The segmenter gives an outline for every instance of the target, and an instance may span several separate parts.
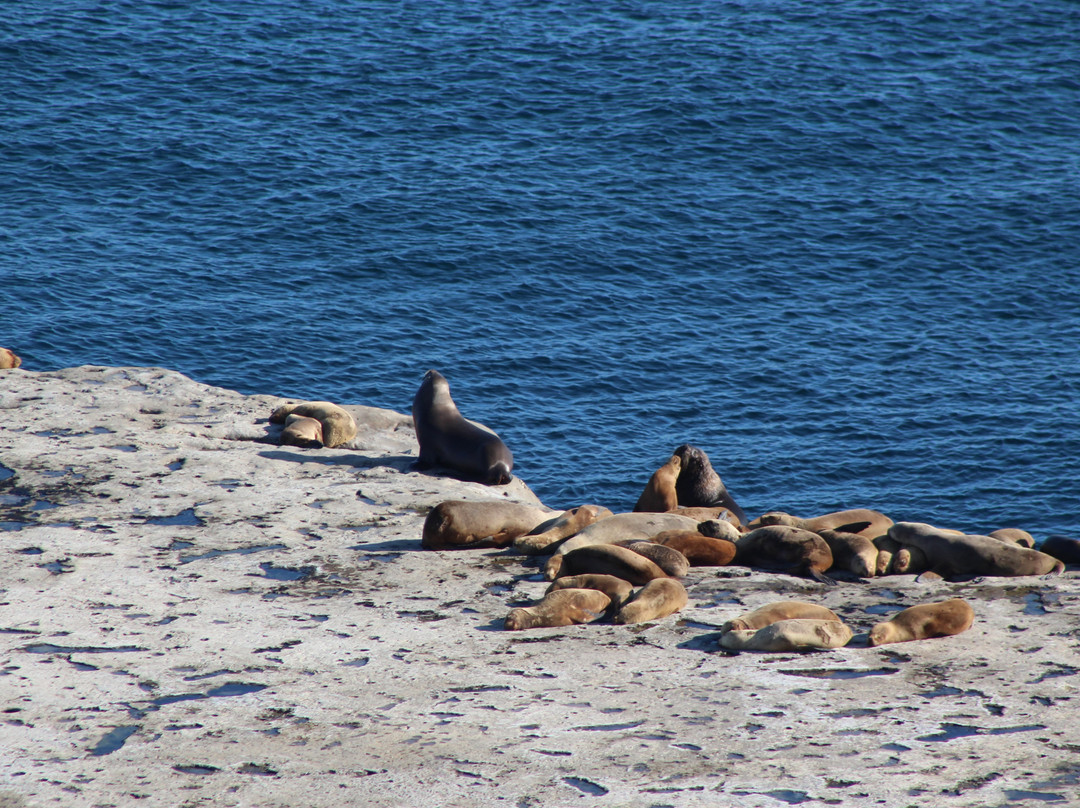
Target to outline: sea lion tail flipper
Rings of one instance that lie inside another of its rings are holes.
[[[805,571],[807,576],[827,585],[832,586],[838,585],[838,582],[834,579],[826,575],[822,572],[812,567],[807,567]]]
[[[1057,562],[1052,570],[1040,577],[1043,579],[1049,579],[1062,573],[1065,568],[1065,564],[1058,559]]]
[[[834,528],[835,531],[857,534],[871,525],[871,521],[857,521]]]

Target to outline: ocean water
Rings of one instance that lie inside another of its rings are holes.
[[[553,508],[590,501],[629,510],[652,472],[684,441],[702,447],[748,515],[778,508],[806,516],[852,506],[974,531],[1021,525],[1037,535],[1080,532],[1080,5],[1062,0],[898,4],[858,0],[793,5],[769,0],[579,3],[557,0],[450,2],[101,2],[21,0],[0,9],[0,339],[36,371],[86,364],[165,366],[233,390],[390,407],[405,413],[426,369],[442,370],[463,413],[496,429],[515,452],[517,473]]]

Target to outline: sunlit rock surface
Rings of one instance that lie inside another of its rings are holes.
[[[83,367],[47,373],[18,370],[0,372],[0,805],[218,806],[678,806],[1071,804],[1080,799],[1080,736],[1077,731],[1080,604],[1076,575],[920,584],[908,575],[829,586],[739,567],[690,570],[688,609],[658,622],[506,632],[501,623],[510,609],[539,597],[546,588],[535,559],[504,550],[422,552],[419,535],[426,511],[445,499],[537,500],[521,481],[495,488],[412,471],[417,446],[408,415],[351,405],[361,431],[346,448],[312,450],[278,446],[267,416],[282,399],[209,387],[158,368]],[[718,626],[740,613],[779,599],[811,600],[837,611],[857,634],[849,647],[815,655],[719,652]],[[976,609],[973,629],[956,637],[869,649],[865,636],[870,626],[908,605],[963,596]]]

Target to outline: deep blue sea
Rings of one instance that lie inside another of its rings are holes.
[[[909,3],[833,0],[811,4],[766,0],[579,3],[568,0],[364,2],[18,0],[0,8],[0,343],[15,350],[31,371],[87,364],[164,366],[236,390],[408,410],[425,370],[441,369],[463,414],[495,428],[515,452],[517,473],[553,508],[593,502],[630,509],[651,473],[684,441],[702,447],[749,516],[777,508],[806,516],[854,506],[971,531],[1021,525],[1037,535],[1080,532],[1080,5],[1070,0],[967,0]]]

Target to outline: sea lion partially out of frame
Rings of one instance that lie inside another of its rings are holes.
[[[442,374],[434,369],[427,371],[413,401],[412,415],[419,447],[418,468],[424,469],[439,466],[452,470],[465,479],[492,485],[506,484],[512,480],[513,456],[510,450],[498,435],[488,427],[463,417],[451,397],[449,384]]]

